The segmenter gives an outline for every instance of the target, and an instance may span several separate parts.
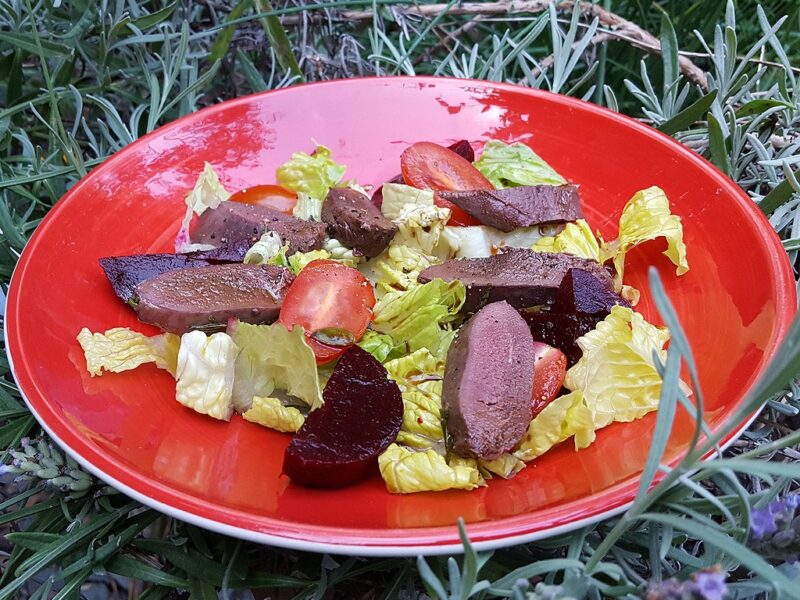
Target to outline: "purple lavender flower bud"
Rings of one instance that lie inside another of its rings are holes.
[[[707,600],[722,600],[727,593],[727,589],[725,573],[719,571],[714,572],[700,572],[694,576],[694,582],[690,582],[689,588],[695,597]]]
[[[694,574],[690,580],[681,582],[673,578],[659,582],[650,582],[647,588],[646,600],[722,600],[727,593],[726,575],[718,565],[708,569],[704,569]]]
[[[751,509],[751,516],[750,527],[752,536],[756,539],[761,539],[767,534],[772,534],[777,530],[777,526],[775,522],[774,515],[770,508],[765,509]]]
[[[764,557],[778,562],[796,562],[800,556],[800,515],[795,515],[800,502],[800,494],[796,493],[787,495],[781,499],[771,502],[766,509],[751,509],[751,530],[750,547]]]

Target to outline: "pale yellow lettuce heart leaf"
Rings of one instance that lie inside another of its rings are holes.
[[[434,193],[430,190],[420,190],[404,184],[391,183],[387,183],[382,186],[382,197],[381,212],[385,218],[392,220],[399,218],[401,213],[411,205],[413,207],[430,207],[434,206]]]
[[[568,394],[556,398],[541,411],[531,422],[522,440],[513,454],[517,457],[527,462],[543,454],[556,445],[575,435],[577,447],[587,447],[594,439],[595,426],[592,413],[586,404],[581,391],[574,391]]]
[[[291,155],[291,159],[276,169],[276,178],[278,183],[285,188],[308,195],[313,199],[324,201],[330,189],[338,184],[342,180],[347,168],[331,158],[331,150],[324,146],[318,145],[312,155],[302,152],[296,152]]]
[[[441,491],[451,489],[459,489],[470,490],[486,484],[474,460],[454,458],[449,465],[443,456],[434,450],[414,450],[392,443],[378,458],[379,469],[388,489],[391,493],[403,494],[427,491]]]
[[[654,186],[636,193],[625,206],[619,220],[618,240],[607,244],[606,253],[613,261],[619,284],[623,280],[625,256],[629,250],[640,243],[662,237],[667,240],[667,249],[664,253],[676,267],[676,275],[683,275],[689,268],[686,257],[686,250],[683,239],[683,231],[681,219],[676,215],[671,214],[668,197],[660,188]]]
[[[491,460],[478,460],[478,466],[485,478],[489,478],[493,475],[497,475],[503,478],[507,479],[511,478],[527,466],[525,462],[520,457],[510,453],[504,453],[498,458]]]
[[[536,241],[532,248],[536,251],[559,253],[565,253],[602,262],[601,249],[597,239],[584,219],[580,219],[575,222],[567,223],[563,231],[554,236],[545,236]]]
[[[435,356],[427,348],[422,348],[416,351],[406,355],[389,361],[384,364],[389,377],[402,386],[415,385],[433,376],[443,377],[445,361]]]
[[[583,352],[582,358],[566,373],[565,385],[568,389],[581,391],[587,404],[594,414],[595,430],[604,427],[614,421],[631,421],[657,409],[661,390],[662,380],[653,361],[653,352],[663,361],[666,357],[664,346],[670,337],[666,328],[657,327],[645,321],[641,315],[625,307],[615,306],[607,317],[593,330],[576,341]]]
[[[242,417],[246,420],[281,432],[292,433],[297,432],[304,423],[305,417],[297,408],[284,405],[278,398],[270,397],[261,397],[255,396],[252,401],[251,408],[243,413]]]
[[[93,333],[84,327],[76,337],[83,349],[89,373],[93,376],[101,375],[103,370],[116,373],[133,369],[143,364],[153,362],[158,367],[166,370],[175,377],[178,359],[179,337],[169,333],[149,337],[126,328],[114,328],[102,333]]]
[[[235,361],[239,350],[231,337],[224,333],[216,333],[210,336],[200,331],[191,331],[181,336],[176,375],[176,399],[183,405],[203,414],[222,420],[229,420],[234,410],[232,399]]]
[[[218,175],[211,164],[205,162],[204,167],[193,188],[185,197],[186,211],[175,241],[176,251],[181,252],[210,248],[214,246],[199,244],[191,244],[189,237],[189,228],[193,215],[202,215],[206,210],[217,208],[223,201],[227,201],[231,195],[221,183]]]
[[[444,432],[442,426],[441,399],[442,380],[425,382],[413,387],[405,389],[402,393],[404,407],[403,422],[396,440],[398,443],[417,448],[432,448],[444,451]]]
[[[437,263],[435,259],[422,253],[419,249],[399,244],[391,243],[387,249],[378,256],[358,266],[359,270],[372,282],[375,288],[376,297],[381,298],[384,294],[392,292],[405,291],[417,285],[419,274],[425,269]]]
[[[451,213],[450,209],[437,206],[424,206],[408,204],[401,209],[400,215],[393,222],[399,227],[392,243],[416,249],[426,256],[433,257],[439,262],[455,256],[455,251],[448,237],[444,235],[445,227]]]

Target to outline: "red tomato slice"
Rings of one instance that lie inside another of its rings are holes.
[[[567,358],[561,350],[540,342],[534,342],[534,380],[532,397],[533,417],[535,418],[560,392],[564,382],[567,365]]]
[[[436,191],[477,190],[494,190],[492,184],[467,160],[452,150],[431,142],[417,142],[405,150],[401,156],[401,167],[403,178],[406,184],[420,189],[428,189]],[[479,225],[480,222],[463,210],[449,202],[435,197],[436,205],[452,209],[449,224],[456,225]]]
[[[280,186],[267,184],[255,186],[241,190],[233,194],[229,199],[230,201],[265,206],[292,215],[292,211],[297,201],[297,197],[295,193]]]
[[[291,330],[297,324],[305,329],[307,341],[313,350],[318,364],[324,364],[336,358],[363,336],[372,318],[372,309],[375,303],[374,291],[369,281],[358,270],[331,260],[315,260],[305,267],[296,277],[284,299],[278,321]],[[320,337],[327,339],[340,338],[340,343],[333,345],[319,341]]]

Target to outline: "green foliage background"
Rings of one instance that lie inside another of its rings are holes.
[[[428,17],[414,16],[416,3],[395,1],[275,2],[260,0],[181,2],[0,0],[0,278],[4,291],[25,241],[51,206],[89,169],[146,132],[203,106],[240,95],[319,79],[390,74],[432,74],[515,82],[584,97],[652,123],[710,159],[739,182],[770,217],[793,262],[800,247],[800,186],[797,181],[799,115],[800,6],[795,2],[603,0],[598,5],[658,35],[664,56],[646,54],[631,43],[629,33],[592,19],[589,5],[573,12],[569,1],[543,9],[544,1],[492,15],[456,15],[455,1]],[[0,510],[0,570],[0,598],[77,598],[88,593],[90,581],[136,598],[194,597],[321,598],[416,598],[424,589],[432,597],[587,598],[643,596],[649,582],[690,579],[698,570],[715,567],[727,572],[730,597],[800,597],[800,569],[786,560],[800,542],[800,528],[783,546],[755,548],[749,530],[751,511],[798,487],[799,403],[795,380],[800,373],[800,331],[795,327],[776,361],[740,413],[730,416],[731,426],[764,401],[768,404],[749,432],[724,457],[703,465],[698,460],[715,442],[698,442],[694,451],[648,494],[675,410],[694,410],[676,385],[679,364],[693,365],[691,352],[657,279],[652,279],[653,293],[675,337],[665,369],[665,387],[651,454],[638,500],[624,516],[559,537],[480,556],[467,547],[464,558],[420,560],[336,558],[262,547],[212,534],[145,509],[92,479],[43,439],[16,390],[5,357],[0,358],[0,445],[3,463],[27,464],[22,482],[4,474]],[[709,75],[706,89],[688,81],[679,69],[678,47]],[[371,11],[369,18],[347,18],[347,10]]]

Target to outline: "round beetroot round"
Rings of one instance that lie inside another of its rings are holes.
[[[333,488],[350,485],[367,477],[375,470],[377,456],[395,440],[403,420],[403,405],[401,393],[396,383],[388,378],[385,368],[368,353],[355,345],[344,353],[335,368],[323,392],[324,405],[310,414],[287,448],[284,456],[283,471],[293,482],[304,486]]]

